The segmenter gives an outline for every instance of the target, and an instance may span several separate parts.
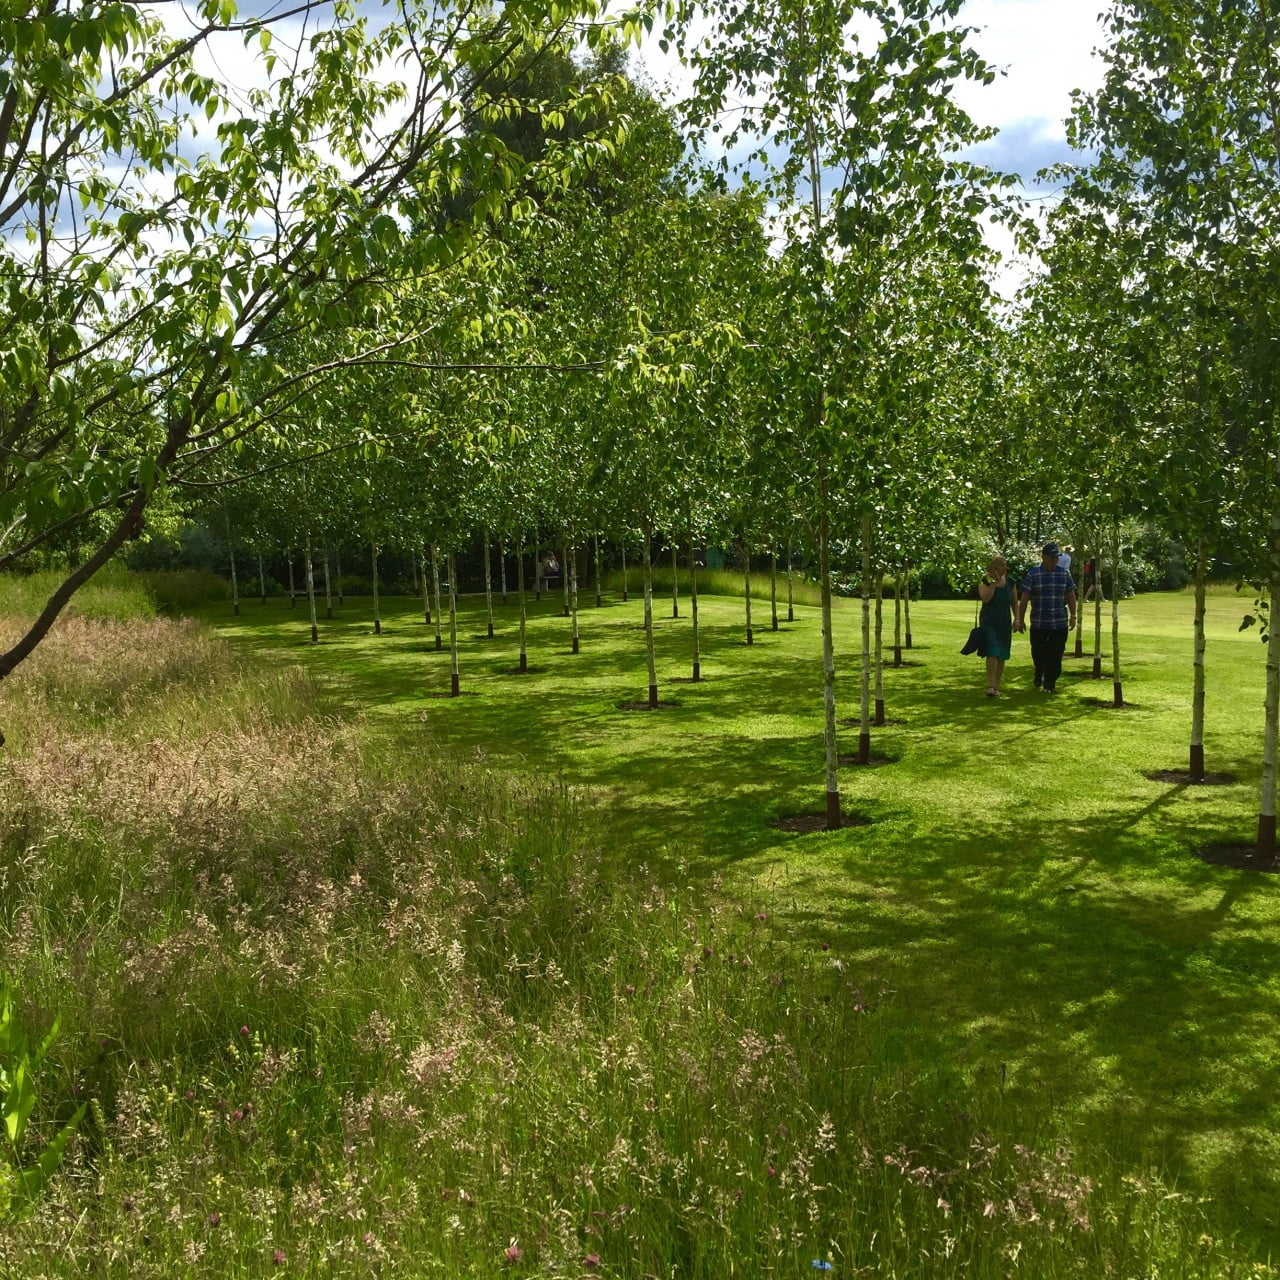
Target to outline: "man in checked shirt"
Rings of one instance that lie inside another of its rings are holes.
[[[1017,631],[1027,630],[1024,620],[1027,603],[1032,605],[1030,644],[1035,671],[1034,684],[1048,694],[1054,693],[1059,676],[1068,633],[1076,624],[1077,598],[1074,583],[1068,570],[1059,564],[1060,548],[1055,541],[1043,545],[1041,564],[1029,570],[1019,585],[1015,624]]]

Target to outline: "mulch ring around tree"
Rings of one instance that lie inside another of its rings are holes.
[[[672,701],[666,701],[660,700],[654,707],[647,699],[623,701],[616,704],[619,710],[631,712],[646,712],[652,710],[658,710],[671,709],[677,707],[679,703]]]
[[[856,753],[843,753],[837,756],[837,762],[842,767],[867,767],[874,768],[899,762],[898,757],[872,752],[869,760],[864,764]]]
[[[1131,701],[1126,698],[1121,707],[1116,707],[1112,698],[1085,697],[1078,700],[1081,705],[1102,709],[1119,710],[1137,710],[1141,709],[1140,705]]]
[[[776,830],[797,834],[810,834],[831,831],[826,814],[822,814],[801,814],[784,816],[771,820],[769,825]],[[871,819],[863,815],[855,813],[845,813],[841,815],[840,829],[866,826],[871,825]]]
[[[1226,867],[1232,869],[1271,873],[1280,872],[1280,864],[1273,855],[1262,859],[1258,854],[1255,845],[1237,844],[1214,844],[1195,850],[1196,856],[1202,861],[1210,865]]]
[[[1145,772],[1144,776],[1152,781],[1187,786],[1213,786],[1232,785],[1238,781],[1236,775],[1229,773],[1214,773],[1208,772],[1197,778],[1193,777],[1188,769],[1168,769]]]

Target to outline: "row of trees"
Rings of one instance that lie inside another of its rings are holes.
[[[243,20],[212,0],[188,35],[168,36],[129,6],[11,19],[14,60],[0,123],[0,260],[11,302],[0,342],[0,569],[43,547],[74,542],[84,554],[28,633],[0,659],[0,678],[30,652],[77,587],[162,509],[199,509],[248,546],[313,548],[341,539],[401,549],[456,583],[448,559],[476,534],[519,555],[553,542],[567,569],[602,536],[639,549],[647,574],[655,534],[672,546],[736,539],[757,555],[806,549],[822,589],[827,823],[841,824],[830,576],[840,566],[863,581],[860,754],[869,753],[877,583],[964,546],[955,529],[1067,534],[1082,552],[1115,562],[1123,519],[1144,512],[1196,548],[1200,583],[1220,555],[1274,586],[1280,581],[1280,510],[1276,495],[1274,299],[1275,21],[1263,0],[1210,16],[1189,0],[1117,0],[1107,82],[1076,109],[1073,138],[1097,158],[1077,173],[1037,245],[1045,267],[1012,313],[991,296],[985,220],[1019,221],[1006,179],[960,158],[986,136],[954,102],[956,84],[994,76],[969,47],[958,0],[802,0],[780,5],[674,3],[663,39],[685,50],[695,88],[676,112],[623,75],[622,43],[656,24],[643,8],[609,16],[593,4],[510,3],[486,16],[405,6],[375,32],[353,8],[311,34],[308,18]],[[200,49],[234,38],[256,53],[263,85],[242,95],[201,75]],[[1259,846],[1273,849],[1280,654],[1272,638]],[[1192,772],[1204,771],[1201,629],[1191,739]],[[1123,703],[1118,612],[1112,602],[1113,698]],[[650,639],[649,702],[658,702]]]

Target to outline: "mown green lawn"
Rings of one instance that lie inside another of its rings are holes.
[[[1194,851],[1217,841],[1248,842],[1256,821],[1265,668],[1256,633],[1238,634],[1245,598],[1214,596],[1209,611],[1207,763],[1238,778],[1232,786],[1190,787],[1149,780],[1145,772],[1185,766],[1189,725],[1191,599],[1169,593],[1122,604],[1126,709],[1110,709],[1111,682],[1089,679],[1090,661],[1070,658],[1056,698],[1033,691],[1027,642],[1017,638],[1003,701],[986,700],[981,663],[958,654],[973,613],[962,601],[915,604],[911,666],[885,672],[888,716],[900,722],[874,732],[874,748],[893,762],[841,773],[845,806],[871,822],[834,833],[784,835],[769,820],[822,807],[821,663],[818,612],[805,606],[775,634],[757,601],[755,645],[744,645],[741,599],[702,598],[702,685],[675,682],[690,673],[690,618],[671,619],[669,598],[655,601],[661,695],[677,705],[654,713],[622,711],[617,704],[646,696],[641,602],[582,608],[582,653],[572,656],[558,600],[544,599],[529,623],[530,674],[516,677],[515,605],[499,609],[495,639],[485,639],[482,601],[468,597],[460,626],[463,697],[448,699],[449,663],[413,600],[383,601],[384,634],[372,636],[368,600],[348,600],[312,648],[304,605],[247,602],[237,620],[225,604],[202,611],[226,636],[326,675],[342,705],[366,709],[370,726],[420,718],[444,746],[591,789],[608,808],[619,857],[768,911],[771,926],[805,943],[831,940],[900,1040],[904,1066],[942,1058],[988,1084],[998,1080],[1029,1121],[1134,1164],[1155,1160],[1186,1190],[1212,1196],[1218,1221],[1280,1246],[1280,969],[1277,879],[1202,863]],[[858,607],[841,601],[835,629],[841,717],[857,714]],[[848,728],[842,750],[856,749],[856,728]]]

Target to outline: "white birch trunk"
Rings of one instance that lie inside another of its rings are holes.
[[[875,708],[874,723],[878,726],[883,726],[886,721],[883,678],[883,573],[877,570],[875,584],[874,662],[875,680]]]
[[[505,542],[500,542],[500,588],[501,602],[505,607],[508,603],[507,567],[506,564],[506,551]]]
[[[427,553],[424,548],[419,555],[421,566],[421,585],[425,625],[430,626],[432,621],[432,612],[427,563]]]
[[[451,655],[451,696],[457,697],[460,692],[460,682],[457,627],[457,590],[455,556],[450,551],[447,555],[447,570],[449,581],[450,647]]]
[[[1204,747],[1205,669],[1206,556],[1204,545],[1202,541],[1198,544],[1195,571],[1195,600],[1193,630],[1193,686],[1189,771],[1192,781],[1201,781],[1205,773]]]
[[[296,608],[296,596],[294,566],[292,558],[292,547],[286,548],[288,579],[288,587],[290,602],[290,608]]]
[[[430,549],[435,637],[435,649],[440,652],[443,648],[438,546],[432,542]]]
[[[677,546],[673,535],[671,550],[672,582],[672,619],[679,619],[678,571]]]
[[[771,610],[771,630],[775,632],[779,631],[778,601],[777,582],[778,575],[777,568],[777,557],[776,550],[772,550],[771,555],[770,590]]]
[[[569,547],[568,538],[562,543],[561,554],[561,569],[563,604],[563,616],[569,619],[571,610],[570,605],[569,556]]]
[[[689,558],[691,577],[691,609],[693,652],[692,679],[695,683],[701,681],[700,660],[699,613],[696,571],[697,567],[696,558],[696,549],[691,539]]]
[[[860,764],[870,764],[871,694],[871,576],[870,552],[871,530],[871,513],[864,513],[861,522],[862,561],[861,610],[860,717],[858,758]]]
[[[824,763],[827,829],[839,829],[842,821],[838,774],[838,757],[836,727],[836,677],[834,657],[832,596],[830,579],[829,506],[825,469],[819,477],[819,535],[818,540],[822,630],[824,719]]]
[[[1113,546],[1113,575],[1117,589],[1113,589],[1112,604],[1112,659],[1113,705],[1118,708],[1124,706],[1123,697],[1120,646],[1119,604],[1119,538],[1117,533]]]
[[[487,638],[494,638],[494,623],[493,600],[491,568],[491,550],[488,535],[486,534],[483,541],[485,597],[486,601]]]
[[[527,658],[527,617],[524,564],[524,545],[522,539],[517,543],[517,587],[519,614],[519,652],[518,669],[521,674],[526,673],[528,669]]]
[[[307,592],[309,607],[311,643],[314,645],[318,644],[318,628],[314,576],[314,566],[311,542],[309,534],[305,546],[305,568]]]
[[[787,622],[794,622],[793,572],[793,548],[788,543],[787,552]]]
[[[333,604],[330,569],[329,549],[325,547],[323,562],[324,584],[326,604],[326,619],[333,619]]]
[[[652,596],[652,569],[650,543],[651,534],[647,526],[643,532],[643,566],[644,616],[648,677],[649,681],[648,694],[648,704],[651,709],[657,708],[658,702],[658,690],[654,642]]]
[[[568,554],[565,570],[568,576],[570,595],[570,606],[572,619],[571,638],[571,652],[576,655],[580,652],[580,640],[578,604],[577,548],[573,546],[571,542],[568,548]]]

